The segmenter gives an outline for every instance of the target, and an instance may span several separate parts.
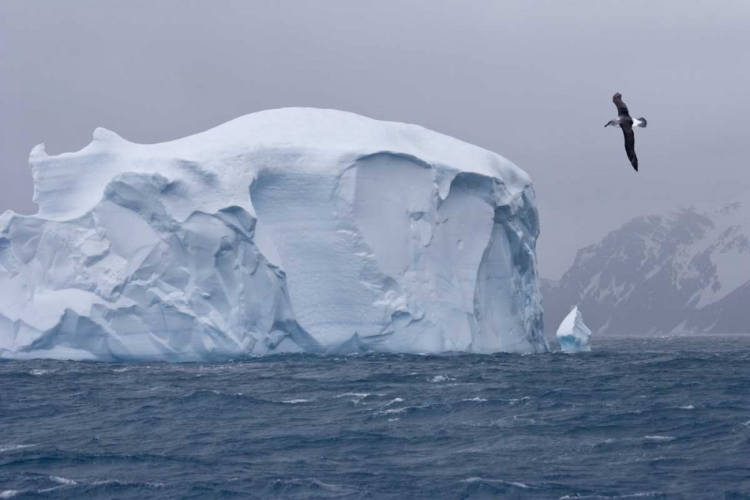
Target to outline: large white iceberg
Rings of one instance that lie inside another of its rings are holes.
[[[80,151],[48,157],[42,144],[33,149],[30,159],[39,214],[25,217],[8,211],[0,217],[0,358],[40,357],[107,360],[215,360],[282,352],[349,352],[365,350],[400,352],[540,352],[548,349],[543,329],[535,250],[539,222],[532,185],[527,174],[499,155],[417,126],[377,121],[341,111],[289,108],[247,115],[200,134],[170,142],[150,145],[134,144],[105,129],[96,129],[93,142]]]
[[[560,325],[557,331],[556,335],[563,352],[586,352],[591,351],[590,342],[591,330],[584,324],[582,316],[576,305],[565,318]]]

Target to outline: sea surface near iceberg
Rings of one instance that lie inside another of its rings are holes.
[[[643,338],[610,338],[595,336],[592,353],[566,354],[558,352],[538,355],[365,355],[341,357],[286,355],[217,364],[113,364],[41,361],[0,362],[0,498],[410,498],[750,498],[750,336]]]

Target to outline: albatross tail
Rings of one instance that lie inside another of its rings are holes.
[[[647,121],[645,118],[641,117],[634,120],[634,125],[640,127],[645,128],[647,125]]]

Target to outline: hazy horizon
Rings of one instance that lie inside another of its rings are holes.
[[[49,155],[78,150],[90,142],[94,128],[103,126],[136,143],[163,142],[199,132],[245,114],[278,107],[305,106],[342,109],[379,119],[415,123],[500,153],[529,173],[534,181],[542,226],[538,254],[542,277],[557,278],[570,266],[576,250],[594,242],[633,217],[697,203],[720,201],[750,189],[750,174],[746,170],[744,121],[750,113],[750,70],[743,47],[750,46],[750,3],[732,0],[713,5],[698,1],[628,2],[573,1],[563,5],[550,1],[476,2],[438,1],[429,3],[320,1],[315,3],[225,1],[219,4],[165,0],[156,4],[143,1],[102,3],[91,0],[55,1],[0,2],[0,188],[0,213],[8,209],[27,214],[35,212],[28,158],[32,146],[44,142]],[[633,116],[646,116],[649,128],[636,130],[636,145],[641,171],[635,174],[625,156],[621,131],[602,126],[617,114],[610,96],[620,91]]]

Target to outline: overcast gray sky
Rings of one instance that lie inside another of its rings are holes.
[[[720,200],[750,189],[747,130],[750,117],[750,0],[509,1],[494,0],[301,0],[205,1],[0,0],[0,209],[34,214],[28,155],[33,146],[44,141],[50,155],[85,147],[96,126],[107,127],[133,142],[162,142],[204,130],[246,113],[275,107],[306,106],[343,109],[376,118],[420,124],[500,153],[528,172],[535,183],[542,227],[538,254],[542,276],[556,278],[569,266],[577,249],[593,242],[632,217],[696,202]],[[636,174],[626,160],[621,131],[602,126],[617,113],[610,97],[620,91],[632,114],[649,118],[649,128],[637,131],[636,145],[642,171]]]

